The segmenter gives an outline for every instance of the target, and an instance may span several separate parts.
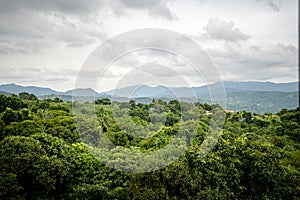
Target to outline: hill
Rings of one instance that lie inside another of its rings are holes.
[[[5,85],[0,85],[0,91],[1,91],[12,94],[18,94],[22,92],[25,92],[33,94],[37,96],[49,95],[54,94],[63,94],[60,92],[56,91],[49,88],[38,87],[34,86],[24,86],[13,84],[3,84]]]
[[[89,88],[79,88],[63,92],[59,92],[52,89],[33,86],[23,86],[12,84],[0,85],[0,92],[6,95],[17,94],[21,92],[26,92],[34,94],[42,99],[58,97],[65,101],[70,101],[74,100],[82,102],[85,101],[92,101],[98,98],[102,98],[106,97],[111,98],[116,101],[129,101],[129,99],[134,99],[138,102],[145,103],[149,103],[153,99],[165,99],[163,100],[177,99],[188,102],[195,102],[197,101],[210,103],[211,98],[209,90],[220,88],[220,83],[217,83],[206,86],[192,87],[170,87],[168,88],[160,85],[156,86],[140,85],[129,86],[99,93]],[[257,82],[234,82],[227,81],[223,82],[226,96],[227,105],[227,109],[239,111],[245,110],[261,114],[267,112],[278,112],[283,108],[292,109],[298,107],[298,99],[299,95],[297,82],[287,83]]]

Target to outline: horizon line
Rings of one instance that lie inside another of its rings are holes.
[[[123,87],[108,89],[110,90],[98,91],[89,87],[75,88],[64,90],[59,90],[55,89],[50,86],[46,87],[47,86],[28,85],[24,85],[19,83],[0,83],[0,86],[7,85],[14,85],[24,87],[36,87],[46,89],[50,89],[55,91],[56,92],[60,92],[64,93],[70,91],[78,89],[91,89],[96,92],[99,93],[103,93],[118,89],[121,89],[126,87],[141,86],[148,86],[153,88],[161,86],[165,87],[165,86],[161,84],[155,85],[157,86],[152,86],[146,83],[146,84],[127,85]],[[299,83],[299,81],[280,82],[270,81],[259,81],[255,80],[237,81],[224,80],[221,82],[231,82],[238,83],[236,82],[243,83],[252,82],[261,83],[265,83],[284,84]],[[198,86],[193,85],[189,87],[185,86],[169,86],[169,88],[187,88],[200,87],[210,85],[217,83],[218,82],[216,82],[211,84],[197,85]]]

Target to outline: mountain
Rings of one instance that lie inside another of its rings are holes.
[[[11,94],[15,94],[17,95],[22,92],[25,92],[33,94],[39,97],[42,96],[56,96],[54,97],[61,96],[73,96],[73,95],[77,96],[81,96],[85,97],[90,96],[94,96],[98,97],[100,95],[97,92],[89,88],[82,88],[71,90],[69,90],[65,92],[61,92],[53,90],[54,89],[40,87],[32,86],[24,86],[13,84],[3,84],[5,85],[0,85],[0,91],[3,93]]]
[[[135,85],[133,86],[129,86],[112,90],[105,92],[99,94],[104,94],[114,96],[130,98],[141,98],[145,97],[148,98],[171,98],[182,97],[191,98],[197,96],[202,96],[209,95],[209,92],[207,86],[195,87],[190,88],[188,87],[165,87],[160,85],[158,86],[139,85]]]
[[[133,97],[137,102],[148,103],[154,98],[160,98],[166,100],[177,98],[183,101],[192,102],[199,101],[203,103],[210,103],[210,92],[213,91],[217,94],[225,92],[226,98],[226,107],[230,110],[240,111],[245,110],[261,114],[268,112],[277,113],[283,108],[292,109],[298,107],[298,99],[299,95],[298,90],[298,82],[286,83],[258,82],[233,82],[228,81],[221,83],[217,83],[206,86],[192,87],[193,88],[181,87],[176,88],[172,87],[168,88],[161,86],[149,87],[151,86],[130,86],[109,91],[104,94],[108,94],[119,97],[124,97],[125,101]],[[198,97],[198,100],[194,97]]]
[[[99,95],[96,91],[90,88],[80,88],[78,89],[70,90],[63,93],[64,95],[75,96],[90,97],[88,96],[94,97],[98,97]]]
[[[163,97],[174,97],[174,96],[171,91],[167,88],[163,86],[154,86],[156,87],[145,85],[136,85],[132,86],[129,86],[113,90],[107,92],[101,93],[99,94],[104,94],[112,96],[126,97],[131,98],[139,98],[146,97],[150,98]]]
[[[299,95],[298,90],[298,82],[286,83],[258,82],[233,82],[228,81],[221,83],[217,83],[206,86],[192,87],[170,87],[168,88],[160,85],[156,86],[141,85],[129,86],[112,90],[110,91],[98,93],[92,89],[88,88],[83,88],[71,90],[64,92],[60,92],[47,88],[31,86],[23,86],[12,84],[0,85],[0,93],[5,95],[18,94],[21,92],[26,92],[34,94],[42,99],[59,97],[65,101],[70,101],[74,100],[82,102],[83,101],[92,101],[99,98],[109,97],[116,101],[129,101],[129,99],[134,99],[138,102],[145,103],[151,102],[153,98],[159,98],[167,101],[171,99],[180,99],[181,101],[192,102],[197,102],[197,101],[209,103],[211,99],[210,92],[213,91],[217,94],[225,91],[227,109],[239,111],[245,110],[261,114],[267,112],[278,112],[283,108],[292,109],[298,107],[298,99]],[[224,83],[224,88],[222,87]]]
[[[299,92],[292,92],[270,91],[241,91],[239,92],[230,92],[226,93],[227,108],[228,110],[243,111],[243,110],[250,111],[254,113],[262,114],[268,112],[275,113],[279,112],[282,108],[293,109],[299,106],[298,97],[299,99]]]
[[[139,98],[143,97],[154,98],[158,98],[163,97],[167,98],[176,97],[182,97],[191,98],[195,96],[200,97],[206,97],[210,96],[210,90],[215,91],[222,90],[223,84],[226,93],[231,92],[254,91],[260,91],[269,92],[273,91],[288,92],[298,92],[298,82],[284,83],[262,82],[236,82],[226,81],[222,83],[215,83],[207,86],[191,87],[171,87],[169,88],[161,86],[157,86],[153,87],[144,85],[129,86],[109,91],[101,94],[108,94],[123,97]]]
[[[6,92],[0,91],[0,95],[1,94],[8,96],[11,96],[13,94]]]
[[[294,92],[298,91],[298,82],[283,83],[263,82],[256,82],[252,81],[244,82],[240,82],[224,81],[223,83],[226,90],[234,90],[239,91],[237,90],[244,91],[275,91],[290,92]]]
[[[57,94],[58,95],[63,93],[56,91],[49,88],[38,87],[34,86],[22,86],[14,84],[3,84],[5,85],[0,85],[0,91],[13,94],[18,94],[22,92],[25,92],[33,94],[37,96],[49,95],[53,94]]]
[[[37,96],[56,95],[64,95],[73,96],[74,93],[77,96],[107,96],[105,97],[114,96],[123,97],[140,98],[145,97],[152,98],[163,97],[170,98],[175,97],[175,93],[179,97],[184,97],[189,98],[195,96],[209,96],[209,89],[216,89],[218,86],[220,90],[221,83],[216,83],[207,86],[191,87],[170,87],[168,88],[160,85],[156,86],[141,85],[129,86],[112,90],[105,92],[98,93],[90,88],[69,90],[65,92],[59,92],[49,88],[38,87],[34,86],[22,86],[14,84],[8,84],[0,85],[0,91],[3,92],[13,94],[18,94],[21,92],[26,92],[34,94]],[[262,82],[236,82],[226,81],[223,82],[225,91],[228,92],[255,91],[270,91],[293,92],[298,92],[298,82],[284,83]]]

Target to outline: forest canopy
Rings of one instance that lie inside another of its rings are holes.
[[[300,195],[300,142],[299,108],[291,110],[283,109],[278,113],[266,113],[262,115],[245,111],[239,112],[229,112],[216,105],[180,102],[176,100],[166,101],[155,99],[149,104],[138,103],[133,100],[126,102],[113,102],[109,99],[99,99],[92,103],[64,102],[60,98],[40,100],[31,94],[22,93],[12,96],[0,95],[0,199],[298,199]],[[158,151],[172,143],[177,144],[176,148],[169,148],[170,154],[178,156],[175,152],[183,148],[184,152],[165,167],[145,173],[128,173],[134,169],[139,172],[145,170],[140,166],[149,166],[157,160],[144,159],[142,164],[138,165],[119,149],[126,149],[130,152],[144,154]],[[221,131],[212,145],[211,140],[207,140],[213,117],[217,113],[221,113],[225,116]],[[99,151],[99,147],[105,148],[110,152]],[[206,144],[207,152],[202,144]]]

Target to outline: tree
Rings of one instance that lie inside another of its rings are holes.
[[[50,106],[50,103],[46,100],[42,100],[39,104],[39,108],[43,109],[44,112],[47,108],[51,107]]]
[[[243,117],[245,118],[245,122],[248,123],[250,123],[252,119],[252,116],[250,112],[245,112],[247,111],[243,112]]]
[[[59,98],[60,97],[55,97],[53,100],[53,102],[58,103],[62,102],[64,101]]]
[[[33,94],[30,94],[26,92],[21,92],[20,94],[19,92],[19,97],[24,100],[33,100],[34,101],[39,99]]]
[[[8,97],[2,94],[0,94],[0,112],[2,112],[6,110],[6,108],[10,108],[14,110],[19,110],[23,108],[27,108],[28,107],[26,103],[24,103],[21,99],[16,96]]]
[[[99,99],[95,101],[95,104],[106,105],[111,105],[111,100],[108,98],[101,98],[103,99]]]
[[[19,121],[19,117],[17,113],[12,109],[11,108],[7,108],[3,114],[2,118],[1,118],[7,125],[11,123],[11,122],[15,122]]]
[[[2,198],[16,198],[22,196],[26,198],[30,198],[37,197],[43,198],[47,197],[55,185],[55,183],[48,173],[42,168],[41,164],[44,162],[49,162],[43,167],[49,167],[51,160],[47,159],[47,154],[45,150],[42,146],[40,142],[32,138],[25,137],[21,136],[9,136],[0,142],[0,166],[2,178],[8,181],[12,177],[15,183],[2,192]],[[9,188],[13,188],[11,192]],[[14,191],[18,193],[10,193]]]
[[[299,109],[283,110],[279,114],[259,115],[246,112],[235,112],[227,115],[226,122],[221,132],[212,131],[211,116],[222,109],[219,105],[180,103],[174,100],[167,103],[160,100],[154,100],[149,104],[137,103],[133,101],[126,103],[114,102],[114,106],[76,102],[74,106],[85,109],[79,114],[68,112],[72,104],[48,100],[34,101],[28,100],[28,94],[21,94],[20,97],[14,96],[9,97],[0,95],[0,119],[0,199],[299,199],[300,191],[298,186],[300,178],[299,139],[300,128],[298,123]],[[132,161],[131,154],[123,154],[124,150],[129,152],[150,154],[161,149],[170,144],[167,154],[161,154],[159,159],[163,161],[176,157],[176,153],[183,149],[185,153],[168,166],[162,169],[146,173],[130,174],[105,166],[108,164],[120,167],[126,170],[135,169],[148,169],[156,160],[146,155],[141,166]],[[211,111],[206,115],[204,108]],[[107,149],[98,149],[99,145]],[[102,155],[100,159],[93,155]],[[107,150],[110,154],[106,155]]]

